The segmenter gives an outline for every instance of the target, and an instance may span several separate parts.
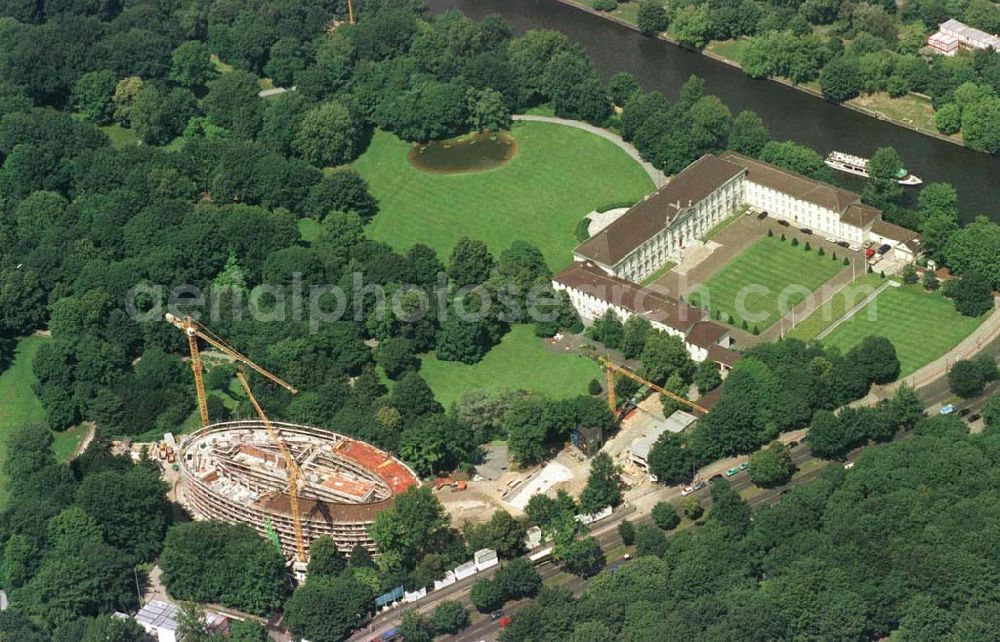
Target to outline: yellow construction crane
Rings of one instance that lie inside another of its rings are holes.
[[[617,412],[617,401],[615,389],[615,373],[620,374],[648,387],[673,400],[686,405],[694,410],[703,414],[707,414],[709,410],[697,404],[663,388],[639,375],[625,367],[615,364],[605,355],[597,358],[604,369],[608,394],[608,404],[612,413]]]
[[[298,503],[298,488],[300,471],[296,462],[290,451],[268,418],[252,392],[242,366],[237,368],[237,376],[247,396],[271,438],[278,447],[285,462],[288,470],[288,486],[292,518],[298,558],[300,562],[306,563],[307,559],[301,522],[301,516]]]
[[[351,25],[355,24],[355,20],[354,16],[352,0],[348,0],[349,22]]]
[[[299,562],[306,563],[306,554],[298,502],[299,469],[289,449],[266,415],[252,392],[243,367],[248,367],[294,394],[299,391],[293,386],[255,363],[190,317],[180,318],[167,312],[165,319],[186,334],[188,339],[199,409],[203,426],[207,426],[209,422],[206,395],[203,382],[203,366],[198,345],[199,338],[233,359],[238,363],[237,376],[247,396],[271,438],[277,446],[285,462],[288,471],[289,493],[291,512]]]

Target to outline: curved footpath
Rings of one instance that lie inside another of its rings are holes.
[[[667,183],[667,179],[663,172],[643,160],[637,149],[618,135],[604,129],[579,121],[555,117],[535,115],[513,115],[512,120],[517,121],[531,121],[562,125],[577,128],[597,135],[611,142],[627,153],[633,159],[642,166],[658,189]]]

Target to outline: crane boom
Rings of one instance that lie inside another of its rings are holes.
[[[242,368],[238,368],[236,374],[247,396],[270,436],[277,446],[285,462],[288,472],[289,494],[294,533],[299,561],[305,563],[307,558],[304,542],[298,500],[299,469],[292,454],[277,431],[273,426],[252,392]]]
[[[255,363],[247,357],[230,346],[221,339],[213,334],[206,328],[198,323],[190,317],[179,318],[169,313],[165,313],[165,319],[183,331],[189,336],[197,336],[234,359],[244,364],[266,378],[294,394],[299,391],[293,386]]]
[[[613,413],[616,409],[615,394],[613,380],[613,373],[621,374],[639,383],[647,386],[661,394],[673,400],[686,405],[695,410],[703,414],[707,414],[709,410],[687,399],[667,390],[624,367],[613,363],[607,356],[598,359],[609,376],[608,393],[609,406]]]

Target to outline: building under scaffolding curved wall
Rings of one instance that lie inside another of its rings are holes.
[[[197,518],[248,524],[266,538],[269,520],[285,554],[290,557],[296,553],[293,523],[291,516],[286,465],[279,450],[259,420],[246,420],[213,424],[186,436],[180,446],[182,485],[179,496],[184,506]],[[344,554],[360,543],[373,553],[375,548],[367,530],[378,512],[391,505],[395,496],[420,482],[415,473],[401,461],[370,444],[319,428],[272,421],[300,468],[299,506],[306,545],[319,536],[330,536]]]

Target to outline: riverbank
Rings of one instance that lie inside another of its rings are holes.
[[[930,137],[968,149],[959,136],[951,136],[917,125],[915,119],[899,116],[895,107],[891,113],[873,107],[885,101],[878,100],[879,93],[863,96],[844,103],[832,103],[875,119],[887,122]],[[583,0],[554,0],[557,2],[618,24],[641,34],[635,22],[635,10],[621,11],[619,15],[609,12],[597,11]],[[736,60],[709,49],[699,49],[685,45],[666,33],[660,33],[656,38],[739,70],[742,74],[742,64]],[[810,95],[827,102],[818,88],[818,83],[798,84],[782,77],[769,77],[770,80]],[[741,41],[725,41],[730,45]],[[899,104],[899,99],[887,99]],[[619,7],[628,7],[634,3],[630,3]],[[911,94],[916,99],[920,99],[919,95]]]

